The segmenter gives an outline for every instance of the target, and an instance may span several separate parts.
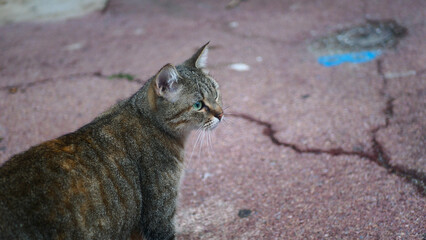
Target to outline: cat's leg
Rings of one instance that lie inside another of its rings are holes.
[[[166,219],[162,219],[163,221],[161,222],[156,222],[156,224],[151,224],[156,220],[154,219],[150,219],[153,220],[150,225],[149,223],[148,226],[144,228],[143,232],[144,234],[144,238],[147,240],[174,240],[175,238],[175,230],[174,223],[171,221],[164,221]]]
[[[170,194],[164,194],[169,197],[163,198],[152,198],[146,201],[143,208],[146,211],[142,211],[142,230],[145,240],[171,240],[175,239],[175,226],[174,219],[176,211],[176,202],[177,192],[172,192],[167,192]]]
[[[155,239],[159,239],[174,240],[175,238],[175,236],[174,235],[168,238],[159,238],[155,236],[152,236],[144,237],[143,233],[139,230],[134,230],[131,235],[129,239],[130,240],[144,240]]]

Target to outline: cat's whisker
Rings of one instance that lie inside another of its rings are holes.
[[[203,149],[205,134],[205,130],[203,127],[200,131],[200,139],[198,147],[198,157],[200,160],[202,156],[201,155]]]
[[[209,139],[208,143],[210,151],[209,153],[212,158],[214,157],[214,151],[212,142],[212,138],[213,132],[211,131],[209,131],[208,136],[208,141]]]
[[[201,153],[204,142],[205,133],[205,129],[203,128],[201,132],[201,142],[199,146],[199,148],[198,157],[201,158]]]
[[[214,155],[214,152],[213,149],[214,151],[213,146],[213,141],[214,137],[213,139],[214,133],[212,130],[210,133],[210,145],[211,149],[213,152]]]
[[[234,141],[235,139],[236,141],[235,137],[240,136],[240,134],[236,134],[234,133],[243,132],[248,132],[252,131],[252,127],[250,125],[246,125],[246,123],[241,123],[237,121],[239,120],[231,119],[234,121],[230,121],[228,117],[224,122],[223,126],[220,126],[226,129],[227,135],[230,134],[235,135],[232,137]],[[229,132],[227,131],[228,129],[232,131]]]
[[[227,124],[232,123],[231,119],[230,121],[229,118],[225,117],[227,118],[223,117],[221,121],[222,121]]]
[[[229,117],[227,118],[224,117],[221,121],[223,122],[225,127],[234,127],[239,125],[237,124],[236,124],[234,120],[230,119]]]
[[[211,147],[210,149],[211,145],[211,141],[210,137],[211,131],[207,131],[206,136],[207,134],[207,146],[209,150],[209,156],[211,153],[210,154]]]
[[[208,144],[208,138],[206,137],[208,134],[208,130],[204,129],[203,134],[203,147],[202,145],[203,149],[206,149],[205,145]],[[207,151],[204,151],[204,152],[207,157],[209,154],[209,150],[207,147]],[[204,141],[205,140],[206,138],[206,141]]]
[[[206,139],[207,148],[208,152],[208,156],[209,158],[212,157],[211,141],[210,137],[211,131],[206,131],[207,138]]]
[[[197,137],[192,150],[190,158],[189,162],[190,160],[191,162],[193,155],[194,151],[196,147],[199,142],[202,129],[201,127],[196,130]]]
[[[233,119],[233,114],[231,113],[227,113],[225,114],[224,115],[221,121],[225,121],[223,120],[230,122],[234,121],[230,119]]]
[[[228,107],[224,107],[223,110],[224,111],[232,107],[230,106],[226,106]]]

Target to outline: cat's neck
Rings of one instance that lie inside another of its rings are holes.
[[[158,113],[158,109],[156,109],[155,101],[156,96],[151,84],[154,78],[150,78],[144,85],[144,86],[129,99],[129,103],[138,111],[139,117],[143,120],[148,121],[162,132],[170,137],[174,139],[183,147],[190,133],[189,131],[183,132],[176,132],[165,126],[164,122],[162,122]]]

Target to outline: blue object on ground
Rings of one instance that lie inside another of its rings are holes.
[[[318,57],[318,62],[322,65],[327,67],[331,67],[339,65],[346,62],[353,63],[362,63],[370,61],[374,59],[379,56],[382,52],[379,50],[375,50],[373,51],[368,51],[356,52],[341,54],[322,56]]]

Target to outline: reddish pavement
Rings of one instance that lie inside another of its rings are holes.
[[[426,131],[426,26],[426,0],[385,0],[363,1],[343,0],[243,1],[233,9],[225,9],[229,1],[188,1],[112,0],[104,13],[95,13],[81,18],[52,23],[0,25],[0,163],[33,145],[77,129],[116,102],[129,96],[163,65],[169,62],[177,64],[189,57],[198,47],[211,40],[209,62],[211,72],[221,86],[227,119],[212,135],[211,148],[205,136],[202,149],[195,145],[195,134],[188,144],[186,173],[181,190],[181,198],[177,221],[180,239],[424,239],[426,235],[425,185],[426,159],[425,141]],[[344,64],[331,68],[320,66],[306,45],[310,40],[339,29],[365,22],[365,18],[376,19],[394,19],[410,32],[395,49],[385,51],[378,59],[362,64]],[[137,76],[137,80],[109,79],[110,74],[125,73]],[[251,67],[246,71],[235,71],[228,66],[234,63],[243,63]]]

